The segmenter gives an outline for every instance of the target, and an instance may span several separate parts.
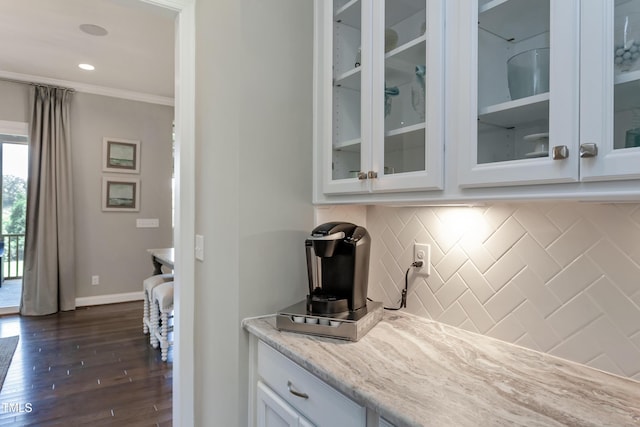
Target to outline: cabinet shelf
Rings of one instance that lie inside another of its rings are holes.
[[[416,65],[425,65],[426,39],[426,35],[423,35],[402,45],[385,54],[385,77],[389,85],[399,85],[410,82],[414,78]]]
[[[549,4],[549,0],[493,0],[480,7],[479,14],[479,27],[492,33],[502,38],[507,41],[512,41],[517,42],[549,31],[550,22],[549,18],[550,14]],[[516,20],[512,18],[515,16],[526,16],[527,20]]]
[[[623,111],[638,108],[638,100],[640,96],[640,70],[621,74],[616,76],[615,77],[614,98],[616,111]]]
[[[361,67],[356,67],[336,77],[334,82],[334,86],[348,88],[354,90],[360,90],[361,84]]]
[[[359,29],[361,28],[360,0],[350,0],[343,6],[336,10],[335,15],[335,21],[354,28]]]
[[[507,128],[512,127],[518,124],[529,123],[538,120],[548,118],[549,112],[549,92],[532,96],[485,107],[479,109],[479,113],[478,117],[480,121],[486,123]]]
[[[387,153],[396,150],[406,151],[418,148],[424,148],[424,135],[418,138],[414,137],[407,137],[412,133],[420,131],[424,131],[426,127],[424,122],[404,127],[385,132],[385,152]]]
[[[358,152],[360,151],[361,138],[358,138],[345,141],[341,141],[334,144],[333,148],[335,151],[339,151]]]

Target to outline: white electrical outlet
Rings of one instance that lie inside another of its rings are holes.
[[[99,285],[99,276],[97,275],[93,275],[91,279],[91,284],[94,285]]]
[[[414,262],[422,261],[423,263],[422,267],[414,267],[416,273],[427,275],[430,275],[430,270],[431,266],[430,259],[431,252],[429,244],[414,243]]]

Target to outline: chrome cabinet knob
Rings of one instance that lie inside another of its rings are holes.
[[[377,172],[373,171],[369,171],[368,173],[368,177],[369,179],[373,179],[378,177],[377,174]]]
[[[560,160],[567,159],[569,156],[569,150],[567,146],[565,145],[561,145],[559,146],[554,146],[552,152],[552,156],[553,160]]]
[[[580,145],[580,147],[579,154],[581,158],[589,158],[596,157],[598,153],[598,149],[597,144],[593,143],[584,143]]]
[[[367,173],[363,172],[359,172],[357,176],[359,180],[366,180],[368,177]]]

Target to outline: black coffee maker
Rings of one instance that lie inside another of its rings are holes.
[[[316,227],[305,241],[309,286],[309,294],[307,298],[307,312],[312,314],[329,315],[346,312],[354,312],[362,309],[366,310],[370,248],[370,236],[364,227],[345,222],[329,222]]]

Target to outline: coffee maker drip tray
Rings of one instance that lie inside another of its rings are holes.
[[[358,341],[363,336],[383,318],[383,303],[368,301],[365,307],[352,312],[348,311],[328,315],[312,314],[307,309],[307,301],[303,300],[278,312],[276,316],[276,327],[281,330],[330,337],[354,341]]]

